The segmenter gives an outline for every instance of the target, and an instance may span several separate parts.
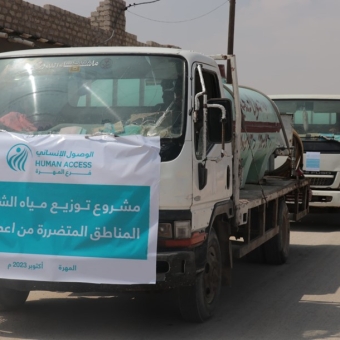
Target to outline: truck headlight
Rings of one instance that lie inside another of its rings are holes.
[[[186,221],[175,221],[174,224],[174,238],[177,239],[186,239],[191,238],[191,224],[190,220]]]

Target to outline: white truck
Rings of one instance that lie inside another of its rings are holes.
[[[186,50],[161,48],[107,47],[42,49],[4,53],[0,55],[0,135],[3,170],[0,176],[1,211],[0,244],[0,309],[5,310],[17,308],[24,303],[32,290],[59,291],[77,291],[176,290],[181,314],[185,320],[203,322],[211,317],[218,302],[222,284],[229,284],[234,258],[260,255],[265,262],[272,264],[285,264],[289,251],[290,220],[298,220],[308,213],[308,181],[296,173],[293,159],[288,176],[270,176],[276,152],[292,152],[275,106],[267,96],[253,89],[238,86],[235,56],[210,57]],[[217,61],[231,61],[233,85],[224,84]]]
[[[303,169],[305,177],[310,180],[310,186],[312,190],[312,196],[310,204],[310,212],[338,212],[340,205],[340,164],[337,156],[340,151],[340,95],[305,95],[270,95],[271,99],[275,102],[282,115],[287,115],[291,117],[293,127],[300,137],[303,144]]]

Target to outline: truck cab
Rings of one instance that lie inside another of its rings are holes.
[[[310,212],[336,212],[340,205],[340,166],[337,155],[340,151],[340,96],[336,95],[270,95],[271,99],[275,102],[282,115],[287,115],[291,117],[293,127],[302,140],[304,152],[303,159],[303,169],[305,176],[309,179],[312,192],[310,207]],[[282,157],[278,163],[282,162]]]

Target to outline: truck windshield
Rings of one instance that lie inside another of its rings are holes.
[[[144,136],[159,136],[163,139],[180,137],[183,130],[185,101],[183,100],[185,91],[184,77],[185,63],[183,59],[171,56],[149,55],[123,55],[101,55],[61,56],[0,59],[0,129],[25,134],[89,134],[108,133],[116,135],[129,135],[140,134]]]
[[[330,134],[340,135],[340,100],[305,100],[301,99],[297,100],[279,100],[273,99],[278,107],[280,112],[293,115],[293,120],[294,128],[301,136]]]

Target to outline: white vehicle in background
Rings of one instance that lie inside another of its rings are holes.
[[[305,176],[310,180],[310,184],[312,191],[312,199],[310,203],[310,212],[326,212],[336,211],[340,206],[340,109],[340,95],[271,95],[270,97],[276,104],[281,114],[285,114],[292,115],[293,127],[300,137],[303,143],[304,152],[303,163],[303,168]]]

